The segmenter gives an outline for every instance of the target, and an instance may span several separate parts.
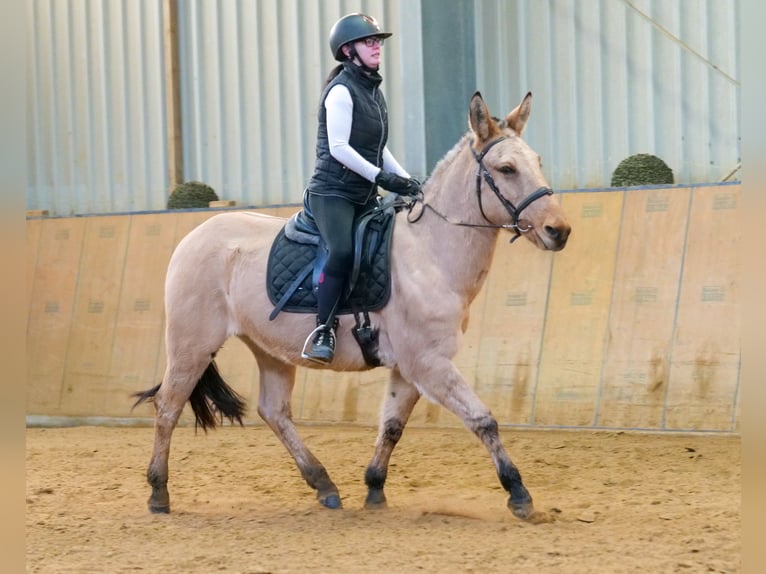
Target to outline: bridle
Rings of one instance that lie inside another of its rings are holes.
[[[444,220],[456,225],[468,227],[508,229],[513,230],[515,234],[509,242],[513,243],[522,234],[531,230],[534,226],[521,227],[519,221],[522,211],[535,201],[547,195],[553,194],[553,190],[549,187],[541,187],[527,197],[517,206],[501,194],[492,176],[483,163],[483,159],[492,147],[507,138],[501,135],[487,145],[480,154],[473,149],[473,141],[468,143],[471,151],[478,164],[478,169],[476,175],[476,193],[480,211],[484,219],[489,224],[474,224],[454,221],[440,213],[429,204],[424,202],[423,205],[431,210]],[[511,217],[511,224],[496,224],[491,221],[484,212],[481,192],[483,178]],[[414,221],[418,220],[422,216],[422,212]]]

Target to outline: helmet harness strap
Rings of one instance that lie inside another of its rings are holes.
[[[378,72],[379,66],[375,68],[371,68],[364,63],[358,53],[355,46],[355,42],[360,40],[355,40],[346,44],[349,47],[348,60],[352,62],[355,60],[359,62],[359,66],[368,74]]]

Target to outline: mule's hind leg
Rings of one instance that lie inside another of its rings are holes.
[[[380,423],[373,456],[366,470],[365,479],[368,490],[365,506],[369,508],[382,507],[386,504],[384,489],[390,457],[396,445],[400,439],[404,428],[415,405],[420,397],[420,392],[411,384],[402,377],[398,369],[394,368],[391,372],[382,410]]]
[[[430,357],[421,359],[409,375],[411,380],[418,381],[420,390],[433,401],[440,404],[461,418],[464,423],[483,443],[491,455],[501,484],[509,494],[508,507],[516,517],[523,519],[532,518],[535,513],[531,496],[522,481],[520,473],[511,460],[501,442],[497,422],[483,402],[468,385],[459,371],[451,361],[444,357]],[[536,519],[544,520],[543,515],[537,515]]]
[[[292,419],[291,404],[291,396],[294,386],[296,367],[282,362],[255,349],[250,345],[256,357],[260,369],[258,413],[284,445],[294,459],[303,477],[309,486],[316,490],[319,503],[328,508],[341,508],[341,501],[337,487],[330,478],[325,468],[306,446],[299,435]]]
[[[152,456],[147,471],[147,480],[153,490],[147,503],[151,513],[170,513],[169,495],[167,487],[168,477],[168,461],[172,434],[184,407],[201,376],[211,361],[211,355],[207,354],[194,361],[190,360],[182,366],[170,357],[161,385],[157,388],[153,398],[155,407],[155,438]]]

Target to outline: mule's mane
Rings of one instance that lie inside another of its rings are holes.
[[[436,176],[439,176],[441,171],[442,171],[453,162],[455,157],[460,153],[470,139],[472,132],[468,130],[458,141],[436,164],[432,173],[427,179],[431,179]],[[506,120],[493,117],[493,119],[502,131],[508,127]]]
[[[461,138],[436,164],[432,173],[429,177],[429,180],[441,175],[440,172],[445,170],[454,160],[455,157],[460,153],[467,143],[472,132],[466,132]]]

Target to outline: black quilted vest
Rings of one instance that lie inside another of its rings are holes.
[[[374,165],[382,168],[382,154],[388,138],[388,122],[386,101],[379,88],[382,78],[377,72],[368,76],[358,66],[346,61],[341,72],[327,85],[321,97],[318,112],[318,121],[315,169],[308,185],[309,192],[320,195],[338,195],[346,198],[355,203],[364,204],[376,194],[376,185],[346,167],[330,155],[324,101],[330,89],[337,84],[345,85],[350,92],[353,103],[352,126],[349,143],[361,156]]]

